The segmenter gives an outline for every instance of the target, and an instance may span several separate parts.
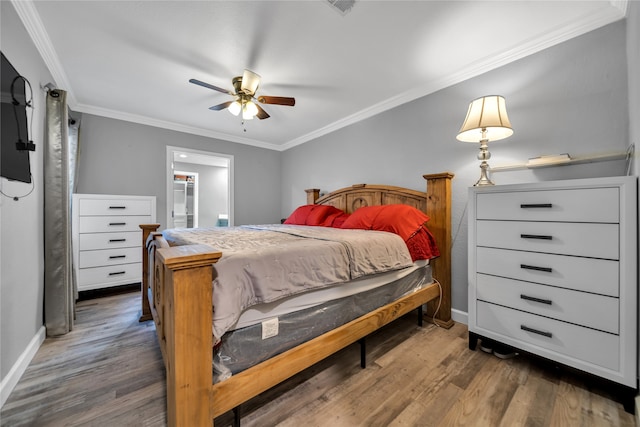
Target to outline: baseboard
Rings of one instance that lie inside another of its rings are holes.
[[[640,426],[640,402],[640,395],[635,397],[635,411],[636,425]]]
[[[20,356],[7,375],[2,380],[0,384],[0,408],[2,408],[11,393],[15,387],[43,342],[46,335],[46,328],[41,326],[24,351]]]
[[[454,321],[468,325],[468,314],[469,313],[454,309],[451,309],[451,316]]]

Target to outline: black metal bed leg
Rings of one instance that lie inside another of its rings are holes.
[[[238,406],[234,408],[233,409],[234,419],[233,426],[236,427],[240,427],[241,425],[241,408],[242,407]]]
[[[421,327],[423,326],[423,305],[421,305],[417,308],[418,318],[418,326]]]
[[[366,337],[365,339],[364,337],[359,340],[361,357],[361,368],[364,369],[366,368]]]

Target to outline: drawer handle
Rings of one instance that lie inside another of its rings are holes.
[[[542,331],[532,328],[528,327],[524,325],[521,325],[521,330],[537,334],[550,338],[552,338],[552,333],[550,332]]]
[[[116,255],[112,256],[109,256],[109,259],[119,259],[126,258],[126,255]]]
[[[543,203],[539,204],[521,204],[520,207],[524,209],[529,208],[551,208],[554,206],[550,203]]]
[[[126,206],[109,206],[109,209],[126,209]]]
[[[552,272],[552,268],[544,267],[533,266],[524,264],[521,264],[519,268],[531,270],[540,271],[551,273]]]
[[[111,243],[120,242],[124,242],[127,240],[124,238],[120,238],[122,239],[109,239],[110,244]]]
[[[543,299],[535,297],[532,297],[527,295],[521,294],[520,297],[522,299],[530,301],[537,302],[545,304],[552,305],[552,300]]]
[[[112,276],[113,276],[125,274],[127,272],[123,271],[118,271],[120,272],[112,272],[107,275]]]
[[[122,226],[126,225],[126,222],[112,222],[114,223],[109,223],[109,226]]]
[[[552,240],[553,238],[552,236],[546,235],[541,235],[525,234],[521,234],[520,237],[524,239],[531,239],[548,240]]]

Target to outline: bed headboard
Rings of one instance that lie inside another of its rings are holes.
[[[373,206],[393,204],[406,204],[414,207],[422,211],[426,211],[426,203],[427,193],[398,187],[383,185],[357,184],[350,187],[340,189],[319,197],[320,189],[311,189],[305,190],[307,193],[307,204],[314,204],[331,205],[350,214],[359,208],[365,206]]]
[[[307,189],[307,204],[314,204],[331,205],[346,212],[351,213],[362,206],[373,206],[393,204],[404,204],[412,206],[426,213],[430,218],[427,226],[433,235],[442,255],[433,264],[433,274],[443,285],[444,290],[441,305],[442,316],[438,316],[439,324],[450,327],[453,323],[450,317],[451,301],[450,287],[451,281],[451,246],[452,242],[451,229],[451,184],[454,174],[447,172],[435,174],[422,175],[427,182],[426,192],[393,186],[383,185],[358,184],[331,192],[320,197],[320,189]]]

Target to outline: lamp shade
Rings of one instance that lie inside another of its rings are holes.
[[[242,107],[239,101],[237,100],[236,100],[230,104],[228,108],[228,111],[235,116],[237,116],[240,112],[242,108]]]
[[[487,141],[493,141],[503,139],[512,135],[513,131],[507,115],[505,99],[501,96],[494,95],[479,98],[472,101],[469,106],[465,120],[456,138],[460,141],[477,143],[483,139]],[[483,137],[483,130],[487,131]]]

